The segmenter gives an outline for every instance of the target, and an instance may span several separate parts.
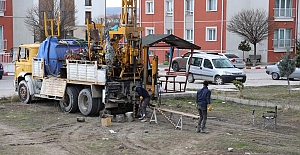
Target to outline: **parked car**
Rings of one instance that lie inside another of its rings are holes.
[[[0,62],[0,81],[2,79],[4,72],[4,68],[2,64]]]
[[[246,80],[246,74],[242,70],[235,68],[229,59],[225,57],[220,55],[206,54],[202,54],[196,53],[198,54],[193,54],[193,58],[189,57],[186,64],[186,68],[190,64],[188,63],[191,58],[191,60],[190,69],[188,75],[188,83],[192,83],[196,80],[204,80],[212,82],[218,84],[218,85],[226,83],[230,83],[234,80],[236,80],[240,81],[244,83]]]
[[[172,61],[172,67],[173,71],[177,72],[181,70],[182,69],[186,69],[186,64],[187,60],[191,53],[192,52],[187,52],[185,53],[179,57],[174,57]],[[194,51],[193,54],[199,53],[201,52],[198,52]]]
[[[274,65],[268,65],[266,71],[266,72],[269,76],[270,74],[273,80],[277,80],[281,78],[280,75],[280,71],[278,67],[279,62],[278,62]],[[295,70],[289,77],[290,80],[294,80],[295,78],[300,79],[300,68],[296,68]]]
[[[245,60],[246,62],[246,60],[237,56],[237,55],[230,53],[220,53],[218,54],[226,57],[232,62],[233,66],[240,69],[244,69],[246,66]]]

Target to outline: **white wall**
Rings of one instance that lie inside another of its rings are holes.
[[[105,0],[92,0],[92,6],[85,6],[85,1],[83,0],[75,0],[75,5],[77,12],[75,16],[77,17],[77,20],[76,25],[80,26],[84,26],[85,24],[85,11],[91,11],[92,17],[92,19],[97,18],[99,17],[104,18],[106,13],[106,9]]]
[[[25,0],[27,1],[19,0],[13,0],[13,45],[14,47],[18,47],[20,44],[24,44],[33,43],[34,41],[33,33],[29,31],[24,22],[24,20],[26,16],[27,11],[30,7],[31,9],[33,5],[38,3],[38,0]]]
[[[228,23],[232,17],[233,16],[244,9],[253,9],[251,8],[258,9],[263,9],[269,12],[269,0],[227,0],[227,6],[226,11],[227,9],[226,16],[226,20],[227,25]],[[226,52],[230,53],[234,53],[241,57],[242,57],[242,51],[239,51],[238,48],[239,43],[244,39],[235,34],[231,33],[226,30]],[[267,44],[268,38],[257,45],[257,54],[260,54],[262,57],[261,61],[265,62],[267,61],[267,57],[268,43]],[[253,54],[253,45],[252,47],[252,51],[246,52],[245,53],[245,58],[247,58],[249,54]]]

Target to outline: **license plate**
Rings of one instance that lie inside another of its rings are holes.
[[[236,63],[242,63],[242,61],[236,61]]]
[[[237,80],[242,80],[244,78],[242,77],[236,77]]]

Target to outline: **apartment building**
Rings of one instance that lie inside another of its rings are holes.
[[[235,14],[244,9],[261,9],[266,11],[276,24],[276,28],[274,29],[274,33],[265,40],[261,42],[257,45],[257,54],[260,54],[262,58],[261,62],[276,62],[278,57],[285,52],[287,48],[291,48],[291,51],[295,51],[295,41],[298,37],[299,13],[298,9],[299,4],[299,0],[215,0],[163,0],[159,1],[149,0],[141,0],[141,17],[140,15],[141,26],[145,27],[144,36],[150,34],[173,34],[202,47],[202,51],[210,51],[234,53],[242,57],[242,52],[238,50],[238,44],[244,39],[234,34],[227,31],[226,25]],[[164,59],[166,49],[156,49],[149,53],[160,56],[159,57],[161,63]],[[187,51],[176,51],[174,56],[178,56]],[[249,54],[253,54],[253,50],[246,53],[246,59]]]
[[[86,32],[86,18],[90,18],[89,19],[97,22],[101,18],[105,18],[106,14],[106,0],[75,0],[75,4],[77,12],[75,15],[77,17],[76,26],[76,30],[74,30],[74,37],[85,39]]]
[[[9,50],[13,45],[13,28],[12,7],[12,0],[0,0],[0,53],[4,53],[9,52]]]

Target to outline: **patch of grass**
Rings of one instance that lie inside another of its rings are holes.
[[[262,86],[258,87],[245,87],[243,91],[243,99],[256,100],[260,101],[269,102],[282,105],[287,105],[300,106],[300,91],[298,90],[293,90],[292,89],[291,94],[288,94],[287,86]],[[237,97],[237,95],[232,93],[222,93],[214,91],[212,91],[212,95],[217,95],[231,97]],[[299,88],[299,86],[291,86],[294,88]]]
[[[0,100],[0,105],[2,102],[2,104],[14,102],[19,102],[19,99],[17,95],[12,95],[14,96],[6,97],[1,97]]]

